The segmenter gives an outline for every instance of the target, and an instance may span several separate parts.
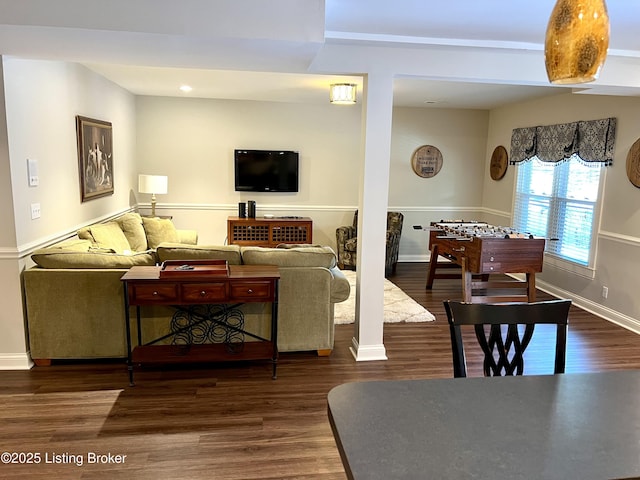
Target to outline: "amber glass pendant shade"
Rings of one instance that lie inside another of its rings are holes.
[[[548,23],[545,42],[545,63],[549,81],[554,84],[574,84],[590,82],[596,80],[606,57],[609,43],[609,20],[605,0],[557,0]]]

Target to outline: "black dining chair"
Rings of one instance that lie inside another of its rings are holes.
[[[536,324],[553,324],[557,325],[555,351],[554,374],[564,373],[565,368],[568,315],[572,300],[564,299],[526,303],[467,303],[451,301],[443,301],[449,322],[454,372],[454,377],[467,377],[466,360],[462,337],[461,326],[466,325],[474,326],[477,341],[484,355],[483,368],[484,376],[522,375],[524,367],[523,355],[532,337]],[[521,324],[524,328],[518,329]]]

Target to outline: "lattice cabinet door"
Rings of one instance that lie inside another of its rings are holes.
[[[267,219],[259,218],[250,218],[228,217],[228,243],[232,244],[274,247],[282,243],[293,244],[308,244],[312,243],[312,219],[305,217],[297,217],[271,218]]]
[[[269,243],[269,225],[263,225],[249,224],[245,225],[239,224],[235,224],[232,229],[231,236],[233,239],[233,243],[255,243],[264,244]]]

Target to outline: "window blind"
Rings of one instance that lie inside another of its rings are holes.
[[[601,168],[587,166],[574,156],[567,161],[559,164],[543,162],[534,157],[531,161],[520,164],[518,168],[514,212],[514,227],[520,231],[547,238],[546,251],[566,260],[587,266],[592,262],[593,235],[595,214],[597,210]]]

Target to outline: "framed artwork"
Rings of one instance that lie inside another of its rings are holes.
[[[112,126],[110,122],[93,119],[77,115],[76,120],[81,198],[82,202],[108,195],[114,194]]]
[[[431,178],[438,174],[442,166],[443,162],[442,154],[437,147],[429,145],[423,145],[415,150],[411,159],[412,168],[417,175],[424,178]]]

